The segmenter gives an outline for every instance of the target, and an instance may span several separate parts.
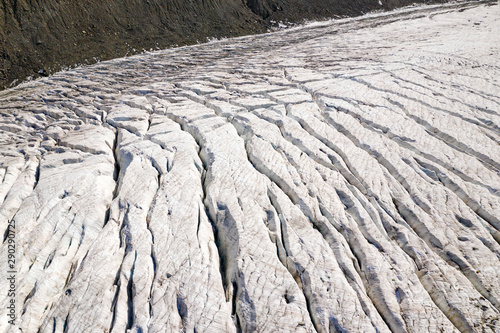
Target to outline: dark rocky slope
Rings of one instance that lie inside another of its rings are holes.
[[[85,0],[79,1],[57,0],[48,1],[34,0],[1,0],[0,5],[0,90],[28,77],[35,77],[49,74],[64,67],[109,59],[156,48],[165,48],[173,45],[192,44],[210,37],[234,36],[265,32],[273,22],[283,21],[298,22],[304,19],[315,19],[334,16],[355,15],[378,9],[388,9],[412,3],[412,0],[383,0],[381,6],[378,0],[228,0]]]

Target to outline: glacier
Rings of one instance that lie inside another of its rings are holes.
[[[500,332],[500,27],[498,2],[470,1],[436,5],[409,7],[390,12],[316,23],[267,34],[235,38],[132,56],[65,71],[0,92],[0,224],[3,235],[1,258],[0,332]],[[8,278],[14,276],[14,296],[9,292]]]

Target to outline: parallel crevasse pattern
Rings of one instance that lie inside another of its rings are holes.
[[[500,66],[498,61],[500,26],[494,21],[500,13],[497,3],[465,3],[409,8],[395,12],[328,22],[271,34],[223,41],[120,59],[61,73],[0,93],[0,225],[4,234],[13,218],[17,226],[17,325],[25,332],[434,332],[500,332]],[[1,320],[0,331],[8,332],[14,328]],[[2,311],[6,311],[8,296],[2,293]],[[0,263],[6,267],[7,255],[2,255]]]

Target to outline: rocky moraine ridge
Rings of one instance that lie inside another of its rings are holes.
[[[423,6],[315,24],[284,31],[138,55],[63,72],[0,92],[0,227],[4,237],[0,258],[0,332],[63,332],[500,332],[500,40],[500,8],[496,2],[464,2],[445,5]],[[15,261],[12,274],[8,255],[11,238],[15,244]],[[14,277],[15,296],[9,296],[7,279]],[[11,301],[14,305],[14,326],[8,323]]]

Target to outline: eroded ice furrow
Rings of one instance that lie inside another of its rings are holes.
[[[344,79],[334,79],[329,82],[319,81],[303,84],[307,90],[312,92],[319,98],[325,95],[326,99],[325,103],[328,105],[328,99],[338,96],[346,96],[342,99],[354,99],[356,104],[374,104],[378,103],[383,107],[378,110],[377,114],[380,120],[391,119],[393,117],[384,117],[378,113],[388,110],[393,113],[399,108],[405,115],[417,124],[423,126],[427,133],[442,141],[450,147],[460,152],[472,155],[487,167],[492,169],[493,172],[497,172],[499,163],[479,152],[481,150],[471,148],[453,137],[453,135],[448,134],[446,130],[438,128],[453,121],[448,117],[442,116],[435,112],[431,114],[425,110],[447,112],[422,100],[402,94],[392,90],[378,88],[364,80],[353,77],[347,79],[355,82],[347,84]],[[474,133],[474,135],[468,134],[469,139],[468,142],[472,142],[471,137],[475,141],[477,141],[476,146],[482,146],[485,141],[484,134],[476,129],[477,125],[488,127],[476,121],[465,119],[471,122],[476,122],[476,127],[465,126],[466,124],[460,124],[456,127],[464,128],[465,133]],[[408,114],[406,104],[410,105],[411,102],[423,104],[424,108],[420,106],[409,106],[414,111]],[[376,109],[370,106],[368,116],[374,116]],[[396,122],[397,127],[393,128],[393,123],[390,128],[397,133],[401,122]],[[439,126],[432,126],[427,119],[431,116],[434,122]],[[397,107],[388,107],[384,99]],[[355,111],[361,111],[360,107],[353,108],[349,107]],[[333,106],[339,103],[329,103]],[[350,90],[346,92],[346,85]],[[360,85],[356,87],[359,82]]]
[[[288,330],[311,331],[312,327],[304,299],[295,282],[276,256],[276,248],[267,234],[265,221],[268,219],[266,211],[271,209],[267,193],[265,179],[255,172],[246,158],[245,148],[234,127],[222,118],[201,116],[213,114],[212,110],[188,101],[184,103],[174,104],[167,107],[167,114],[183,125],[183,128],[194,136],[202,147],[201,156],[207,169],[205,190],[206,196],[205,200],[211,220],[216,226],[220,251],[223,255],[224,268],[226,299],[232,301],[234,323],[243,331],[264,330],[290,331]],[[279,313],[283,317],[289,317],[279,325],[275,316],[269,316],[270,311]],[[262,284],[275,286],[270,290],[261,289]],[[294,302],[287,302],[285,295],[295,298]],[[219,135],[209,136],[210,131],[216,131]],[[263,233],[263,237],[248,236]],[[265,258],[264,262],[253,258]],[[248,289],[248,285],[253,285],[253,290]],[[221,149],[230,144],[231,148]],[[221,157],[228,153],[232,156]],[[186,105],[190,111],[186,113]],[[239,179],[235,184],[233,179]],[[258,206],[256,201],[262,201]]]
[[[38,330],[44,321],[51,324],[63,326],[63,320],[50,315],[52,308],[40,305],[45,301],[56,304],[73,291],[65,289],[73,271],[82,261],[92,243],[97,238],[104,222],[105,212],[111,200],[112,191],[114,187],[113,174],[113,157],[106,141],[114,139],[114,133],[108,129],[100,138],[87,140],[88,146],[97,146],[109,150],[107,154],[95,155],[79,151],[69,151],[65,154],[48,153],[41,157],[38,183],[32,193],[24,200],[13,218],[29,222],[27,228],[18,228],[18,236],[21,240],[18,244],[18,256],[25,259],[19,267],[19,273],[22,278],[18,295],[25,316],[22,324],[28,330]],[[61,187],[53,187],[53,182],[65,184]],[[80,144],[84,147],[86,142],[81,139]],[[75,136],[82,135],[77,130]],[[34,319],[41,317],[42,321]],[[67,138],[73,134],[66,134]]]
[[[368,144],[364,144],[363,141],[358,139],[346,130],[346,127],[341,124],[334,121],[334,123],[341,132],[348,135],[354,143],[360,147],[363,147],[372,154],[379,157],[378,158],[388,171],[394,175],[396,179],[406,179],[407,177],[402,176],[390,162],[384,158],[380,156],[380,151],[374,150]],[[470,268],[461,267],[465,273],[465,274],[480,293],[491,301],[494,306],[498,308],[498,303],[497,298],[489,293],[490,288],[487,291],[480,281],[478,281],[476,274]],[[457,259],[454,259],[454,255],[447,253],[448,258],[444,258],[449,262],[451,261],[457,265]],[[429,234],[429,228],[424,231],[417,231],[422,238],[426,239],[425,234]],[[411,194],[410,186],[405,180],[402,184],[407,191]],[[418,206],[423,206],[427,212],[429,206],[420,200],[419,199],[420,205],[417,201]],[[415,218],[411,218],[410,224],[413,222],[418,222]],[[305,90],[311,92],[315,97],[315,94],[310,89],[305,88]],[[435,246],[432,239],[429,239],[429,243]],[[320,105],[328,105],[321,100]],[[411,199],[415,200],[415,196]],[[338,119],[338,116],[333,118]],[[458,325],[461,326],[462,322]],[[329,114],[333,114],[330,111]],[[387,155],[386,153],[381,155]],[[494,286],[493,289],[497,289]],[[442,258],[444,257],[441,253]]]
[[[182,131],[179,125],[163,115],[154,117],[151,128],[147,135],[150,140],[160,145],[165,150],[170,151],[166,166],[167,172],[164,176],[157,196],[150,211],[149,226],[153,234],[157,235],[154,248],[156,261],[156,269],[155,280],[152,286],[150,303],[152,308],[151,319],[148,329],[153,332],[162,332],[166,321],[174,330],[193,331],[223,331],[232,332],[237,331],[231,317],[231,310],[224,294],[222,278],[219,272],[220,260],[214,234],[204,208],[203,174],[206,172],[198,155],[199,148],[192,136],[186,132]],[[197,288],[192,288],[190,284],[197,284]]]
[[[417,219],[414,211],[410,210],[408,216],[406,207],[402,210],[398,208],[399,213],[404,215],[403,217],[417,233],[421,237],[428,242],[431,248],[442,248],[442,241],[436,241],[440,238],[443,239],[441,235],[436,238],[436,222],[441,219],[435,212],[433,218],[434,223],[432,223],[433,227],[425,227],[421,220]],[[381,159],[381,163],[394,175],[396,179],[409,179],[394,170],[398,169],[385,159]],[[423,211],[428,210],[430,206],[426,204],[424,200],[419,199],[414,207],[417,211],[423,209]],[[414,196],[414,192],[405,180],[402,184],[413,200],[419,198]],[[476,279],[474,271],[468,269],[463,271],[472,281],[474,283]],[[448,252],[444,256],[440,251],[436,251],[448,262],[453,261],[453,260]],[[487,291],[485,294],[485,288],[480,285],[478,289],[482,294],[488,298],[489,294]],[[470,255],[474,249],[470,248],[465,252]],[[496,298],[492,299],[493,304],[497,304]],[[481,260],[476,261],[477,264],[481,265]],[[401,206],[397,200],[396,207]],[[415,205],[409,201],[410,206]],[[464,246],[460,242],[459,245]],[[446,204],[450,206],[450,203]],[[496,288],[492,289],[496,291]]]
[[[6,268],[9,222],[15,221],[17,234],[16,327],[0,320],[0,333],[19,328],[27,332],[342,332],[500,332],[500,228],[499,119],[500,93],[498,80],[499,6],[491,2],[467,2],[408,9],[322,23],[260,36],[253,36],[139,55],[66,71],[0,93],[0,225],[4,238],[0,263]],[[0,296],[3,318],[10,299],[5,292]],[[0,276],[6,282],[6,269]]]
[[[433,148],[440,145],[427,142],[420,143],[416,140],[396,135],[388,127],[376,124],[370,120],[365,119],[357,113],[345,109],[337,104],[327,103],[327,105],[335,105],[335,109],[348,114],[359,121],[365,128],[369,129],[378,134],[384,133],[392,140],[403,148],[409,149],[424,158],[445,168],[452,173],[461,185],[459,187],[456,182],[449,182],[442,183],[453,191],[472,209],[491,224],[499,229],[498,219],[492,214],[484,210],[472,197],[487,202],[486,206],[494,207],[498,207],[498,199],[490,195],[499,196],[499,190],[487,184],[495,184],[496,175],[484,168],[474,159],[458,164],[453,162],[457,160],[467,160],[466,156],[453,154],[453,151],[447,151],[446,146],[443,146],[439,149]],[[489,174],[486,183],[476,179],[472,179],[459,169],[465,170],[463,167],[484,169],[483,172],[478,173],[484,176]],[[435,168],[431,171],[421,168],[427,175],[436,178],[436,176],[432,176],[432,172],[436,172]],[[447,164],[438,158],[442,155],[448,162]],[[426,150],[430,152],[423,152],[423,147],[433,147]],[[412,136],[416,138],[421,138],[421,136]],[[328,102],[332,99],[326,99]],[[397,115],[392,118],[398,118]],[[431,154],[435,151],[435,155]]]
[[[405,176],[405,172],[411,172],[404,164],[401,159],[405,159],[405,152],[401,151],[399,155],[384,153],[384,149],[377,149],[372,144],[370,148],[366,148],[371,154],[375,155],[380,162],[393,176],[402,186],[416,204],[410,204],[416,207],[410,210],[410,215],[415,216],[411,218],[411,222],[418,224],[411,225],[421,237],[427,240],[431,247],[435,247],[442,249],[443,245],[449,242],[450,238],[445,239],[442,235],[435,238],[438,224],[435,222],[442,221],[449,225],[448,223],[457,224],[456,216],[445,217],[433,210],[425,198],[417,194],[419,192],[418,188],[428,188],[429,184],[420,177],[412,178]],[[423,217],[423,222],[420,218],[416,218],[414,210],[420,210],[432,216],[432,222],[424,222],[427,218]],[[369,144],[364,144],[365,140],[356,139],[357,144],[361,147],[369,147]],[[446,200],[446,206],[449,208],[452,203],[448,195],[443,195]],[[467,251],[462,250],[470,256],[474,253],[471,246]],[[435,190],[435,204],[439,203],[437,191],[439,188]],[[489,293],[484,293],[484,287],[478,287],[485,297],[488,297]],[[491,299],[494,305],[499,306],[496,298]],[[475,274],[469,270],[465,270],[466,275]],[[483,235],[493,240],[491,236],[483,232]],[[449,255],[443,256],[446,260],[450,261]],[[397,148],[392,146],[391,151],[396,152]],[[481,260],[475,259],[476,263],[481,265]],[[455,199],[456,203],[460,206],[461,202]],[[347,126],[339,125],[345,130]],[[417,185],[419,179],[422,185]],[[462,248],[464,243],[458,243]],[[470,277],[475,281],[475,276]],[[462,207],[459,211],[465,211]],[[411,182],[407,181],[410,179],[414,180]],[[329,115],[334,115],[330,111]],[[333,117],[338,119],[343,117]],[[495,253],[499,250],[495,248]],[[354,120],[346,120],[351,122]],[[441,241],[436,240],[441,238]]]
[[[414,146],[419,147],[433,147],[430,149],[435,149],[435,155],[445,157],[453,167],[447,167],[467,182],[460,182],[465,185],[458,188],[455,183],[448,187],[457,193],[460,198],[483,218],[498,229],[498,220],[495,216],[498,205],[498,198],[491,197],[491,194],[497,195],[497,190],[493,187],[481,184],[481,182],[475,181],[488,189],[489,193],[472,185],[467,184],[468,177],[463,175],[465,174],[458,169],[468,168],[474,165],[475,160],[464,163],[457,164],[448,156],[453,156],[453,151],[447,152],[446,147],[440,147],[440,149],[436,149],[436,143],[427,142],[419,143],[428,131],[421,135],[413,136],[416,140],[409,138],[397,136],[395,142],[405,148]],[[344,99],[333,99],[329,97],[324,97],[321,93],[320,103],[325,105],[347,113],[360,122],[369,129],[373,128],[375,133],[386,134],[392,139],[394,138],[393,132],[398,133],[398,128],[409,128],[412,124],[405,124],[408,122],[403,118],[398,121],[397,117],[401,117],[397,113],[390,117],[392,121],[403,124],[393,127],[389,131],[389,122],[380,126],[371,120],[364,120],[363,116],[367,113],[359,112],[364,115],[359,117],[358,112],[362,110],[360,106],[345,102]],[[493,207],[493,214],[483,210],[469,195],[465,194],[464,189],[472,196],[483,199],[490,197],[487,207]],[[487,179],[486,184],[497,184],[496,179],[497,175],[488,170],[484,170],[476,173],[483,176],[490,175]],[[369,110],[368,117],[373,117],[373,110],[379,115],[385,112],[384,108],[380,109],[373,107],[364,108]],[[424,156],[429,157],[434,162],[439,161],[433,156],[426,153]],[[464,156],[459,156],[454,159],[467,160]],[[313,92],[314,97],[319,94]],[[411,144],[404,141],[411,141]],[[476,164],[476,168],[481,166]],[[455,168],[459,171],[454,170]],[[304,89],[309,90],[309,88]]]
[[[433,98],[445,105],[450,104],[459,108],[463,107],[467,110],[471,110],[474,116],[479,122],[448,110],[449,113],[459,118],[484,128],[489,128],[485,124],[490,126],[498,132],[499,128],[495,125],[491,119],[495,119],[498,113],[494,110],[500,106],[499,102],[491,99],[486,96],[482,96],[480,92],[474,92],[470,89],[461,89],[459,95],[455,97],[457,85],[445,85],[441,83],[439,88],[444,91],[440,92],[433,89],[429,86],[425,86],[409,79],[406,79],[393,72],[386,72],[390,77],[394,79],[394,82],[407,92],[417,92],[419,95]],[[481,103],[481,105],[472,105],[471,102]],[[412,72],[406,72],[404,76],[408,76]],[[478,99],[476,95],[480,95]]]
[[[445,73],[431,73],[434,75],[430,77],[431,72],[424,72],[425,68],[423,70],[412,68],[412,72],[417,73],[419,77],[432,82],[435,82],[453,91],[453,93],[458,100],[463,101],[467,101],[471,98],[478,101],[485,103],[483,107],[481,107],[481,111],[496,115],[500,114],[495,109],[500,103],[499,97],[493,94],[477,89],[485,86],[491,88],[498,89],[500,86],[493,83],[491,79],[483,77],[466,76],[468,80],[474,80],[471,85],[467,85],[468,82],[459,81],[455,78]],[[408,77],[411,78],[414,74],[410,72]],[[492,108],[488,109],[490,105]]]
[[[369,317],[365,319],[366,323],[362,323],[356,329],[360,330],[368,330],[370,326],[369,322],[380,322],[380,318],[375,313],[373,306],[366,301],[365,291],[359,289],[362,283],[359,277],[354,280],[355,270],[347,257],[354,261],[354,257],[350,251],[345,252],[340,250],[334,243],[343,242],[319,212],[318,206],[314,207],[314,204],[308,204],[308,200],[304,200],[300,199],[300,195],[279,171],[264,168],[262,159],[262,155],[255,155],[256,151],[261,151],[266,155],[272,154],[276,149],[280,149],[280,144],[267,143],[267,147],[260,145],[260,149],[256,149],[253,137],[257,137],[257,146],[262,143],[262,138],[270,136],[258,134],[260,129],[255,132],[255,127],[259,128],[261,126],[255,124],[255,117],[253,122],[248,118],[244,118],[245,124],[241,123],[242,119],[235,118],[240,134],[246,137],[246,142],[249,159],[257,170],[268,177],[271,181],[275,182],[280,190],[284,190],[290,203],[298,204],[304,212],[305,216],[301,218],[314,223],[308,227],[320,230],[320,233],[330,245],[334,249],[332,255],[335,256],[341,271],[349,276],[351,280],[351,287],[355,290],[350,290],[344,286],[345,292],[356,292],[361,299],[361,304],[354,303],[354,308],[362,307],[366,314],[371,314],[375,317]],[[349,279],[336,282],[337,283],[329,282],[327,284],[337,285],[337,288],[324,290],[318,289],[318,283],[311,277],[309,272],[310,264],[305,264],[302,258],[295,258],[294,251],[290,250],[290,244],[284,248],[289,250],[286,252],[291,254],[287,261],[296,261],[295,266],[300,268],[299,270],[301,278],[302,287],[308,301],[308,307],[313,310],[312,317],[318,330],[322,331],[328,327],[339,329],[355,329],[343,316],[330,315],[332,319],[327,321],[323,316],[329,313],[335,313],[339,311],[338,307],[332,309],[332,304],[337,304],[342,308],[351,308],[353,304],[348,302],[345,298],[345,295],[336,295],[330,293],[336,291],[339,283],[347,285]],[[320,279],[324,282],[331,281],[331,277],[327,276]],[[241,130],[248,126],[252,129],[250,134],[243,130]],[[296,268],[292,265],[291,274],[295,275]],[[332,273],[335,273],[335,264],[331,264]],[[313,192],[309,189],[309,194],[303,191],[305,195],[311,196]],[[301,182],[305,183],[304,179],[294,182],[296,185]],[[297,165],[292,162],[292,168],[297,168]],[[303,279],[305,275],[307,284],[304,284]],[[320,253],[330,252],[325,249]],[[275,131],[275,135],[279,135],[279,131]],[[276,208],[280,214],[281,208]],[[334,300],[328,301],[331,297]],[[303,246],[307,249],[307,244]],[[272,198],[277,196],[273,194]],[[281,218],[286,219],[283,215]],[[321,297],[317,296],[322,293]],[[375,326],[380,327],[380,324]]]
[[[251,149],[250,158],[255,165],[259,165],[262,172],[270,176],[273,181],[291,197],[292,202],[298,205],[308,218],[321,232],[330,245],[335,254],[336,259],[339,263],[344,265],[343,270],[352,272],[348,275],[352,276],[356,265],[352,266],[347,258],[355,258],[352,254],[356,254],[356,260],[362,268],[361,278],[372,300],[392,330],[399,331],[403,325],[404,321],[398,312],[402,311],[405,317],[411,317],[411,314],[397,308],[394,293],[381,290],[388,285],[380,285],[376,272],[381,271],[385,272],[389,269],[376,269],[379,264],[385,265],[380,260],[371,257],[381,250],[372,251],[368,248],[377,248],[373,243],[369,244],[365,238],[358,238],[360,234],[356,227],[350,230],[351,218],[343,214],[346,200],[342,201],[338,196],[338,192],[334,189],[339,186],[338,183],[320,186],[323,181],[328,183],[340,177],[324,169],[321,175],[313,176],[318,168],[305,167],[307,157],[297,150],[293,155],[298,156],[301,161],[293,162],[290,158],[291,152],[284,152],[281,158],[275,153],[275,161],[269,160],[269,156],[262,156],[262,152],[270,149],[262,145],[264,137],[269,139],[273,137],[269,132],[264,135],[261,131],[256,137],[255,142]],[[290,165],[292,169],[288,168],[292,176],[286,175],[287,171],[284,167],[268,169],[263,166],[274,166],[281,166]],[[318,192],[318,188],[322,188],[321,202],[315,203],[314,195]],[[286,142],[275,142],[270,145],[281,151]],[[365,211],[359,218],[369,220]],[[348,236],[344,235],[349,245],[343,240],[341,234],[345,231]],[[375,232],[374,226],[363,226],[370,229],[371,233]],[[275,131],[274,138],[280,139],[279,131]],[[437,325],[447,325],[447,319]],[[365,271],[369,271],[372,275],[367,277]],[[361,302],[368,302],[361,297],[360,297]],[[304,180],[302,176],[308,176]],[[415,294],[421,294],[421,290]]]

